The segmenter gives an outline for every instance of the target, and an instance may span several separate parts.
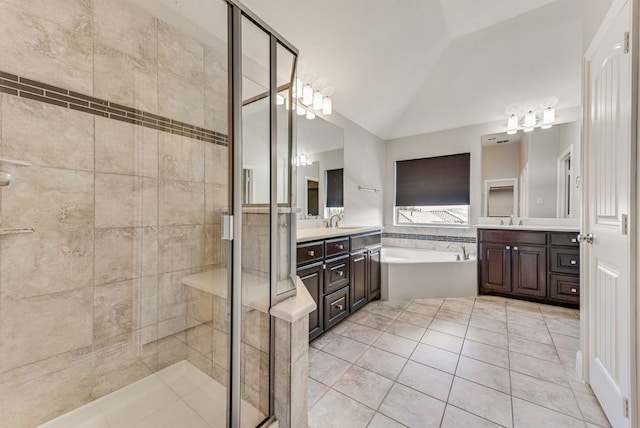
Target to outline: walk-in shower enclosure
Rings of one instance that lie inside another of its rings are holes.
[[[295,227],[292,154],[295,150],[295,88],[296,50],[238,2],[221,0],[0,0],[0,157],[25,162],[11,167],[11,184],[1,188],[0,253],[0,428],[34,427],[91,402],[108,408],[107,396],[149,376],[164,379],[167,367],[211,378],[208,389],[197,386],[183,395],[206,410],[208,426],[256,426],[273,415],[271,305],[295,292],[293,251]],[[107,421],[112,409],[101,408]],[[135,395],[125,403],[136,405]]]

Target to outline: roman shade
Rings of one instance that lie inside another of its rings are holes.
[[[414,206],[470,205],[470,152],[452,155],[400,161],[396,161],[396,195],[395,206],[403,207]]]

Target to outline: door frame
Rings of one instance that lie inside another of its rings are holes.
[[[640,310],[640,296],[637,279],[640,278],[640,264],[637,250],[640,239],[640,213],[638,209],[640,182],[638,171],[639,154],[637,148],[640,122],[638,104],[638,64],[639,46],[638,27],[639,0],[613,0],[611,5],[597,32],[583,56],[582,65],[582,93],[583,107],[582,128],[581,175],[588,175],[589,114],[590,96],[589,87],[590,81],[589,64],[587,60],[604,37],[604,31],[616,17],[626,3],[630,1],[632,8],[632,18],[630,46],[631,64],[631,115],[630,120],[631,134],[630,141],[632,153],[629,174],[629,208],[628,219],[629,241],[629,286],[631,302],[629,309],[630,340],[629,345],[630,352],[629,383],[629,416],[630,426],[638,426],[639,419],[640,399],[638,392],[640,359],[638,348],[637,334],[640,330],[640,321],[637,315]],[[590,300],[589,289],[584,286],[589,278],[588,264],[590,249],[588,245],[583,245],[581,249],[581,269],[580,327],[581,345],[576,357],[576,371],[588,385],[590,380],[589,365],[590,335]],[[582,189],[581,231],[586,233],[589,222],[589,196],[587,187],[583,184]],[[582,183],[588,183],[586,179]]]
[[[571,218],[574,207],[571,206],[571,195],[566,193],[567,185],[571,186],[573,181],[573,168],[570,168],[570,172],[569,177],[566,176],[564,167],[566,163],[567,156],[572,163],[574,161],[573,152],[573,144],[570,144],[557,158],[557,204],[556,202],[557,210],[556,217],[561,218]],[[567,197],[569,197],[569,203],[567,207]],[[568,217],[566,214],[567,208],[569,209]]]

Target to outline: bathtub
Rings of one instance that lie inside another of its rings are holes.
[[[430,250],[392,247],[383,247],[381,257],[381,274],[382,278],[381,295],[381,300],[407,300],[417,298],[463,297],[477,295],[477,267],[475,258],[464,261],[455,260],[458,253]]]

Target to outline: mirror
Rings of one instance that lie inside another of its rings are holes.
[[[502,133],[482,136],[482,179],[483,185],[482,200],[484,217],[496,217],[553,218],[579,218],[581,201],[579,188],[580,172],[580,122],[569,122],[546,129],[536,128],[533,132],[526,133],[521,131],[513,135]]]
[[[328,192],[328,178],[335,176],[331,171],[342,170],[344,166],[344,153],[343,149],[344,139],[343,129],[317,116],[312,120],[307,119],[303,116],[297,116],[297,196],[298,204],[302,210],[299,216],[302,219],[322,217],[327,217],[327,200],[332,201],[342,198],[342,189]]]

